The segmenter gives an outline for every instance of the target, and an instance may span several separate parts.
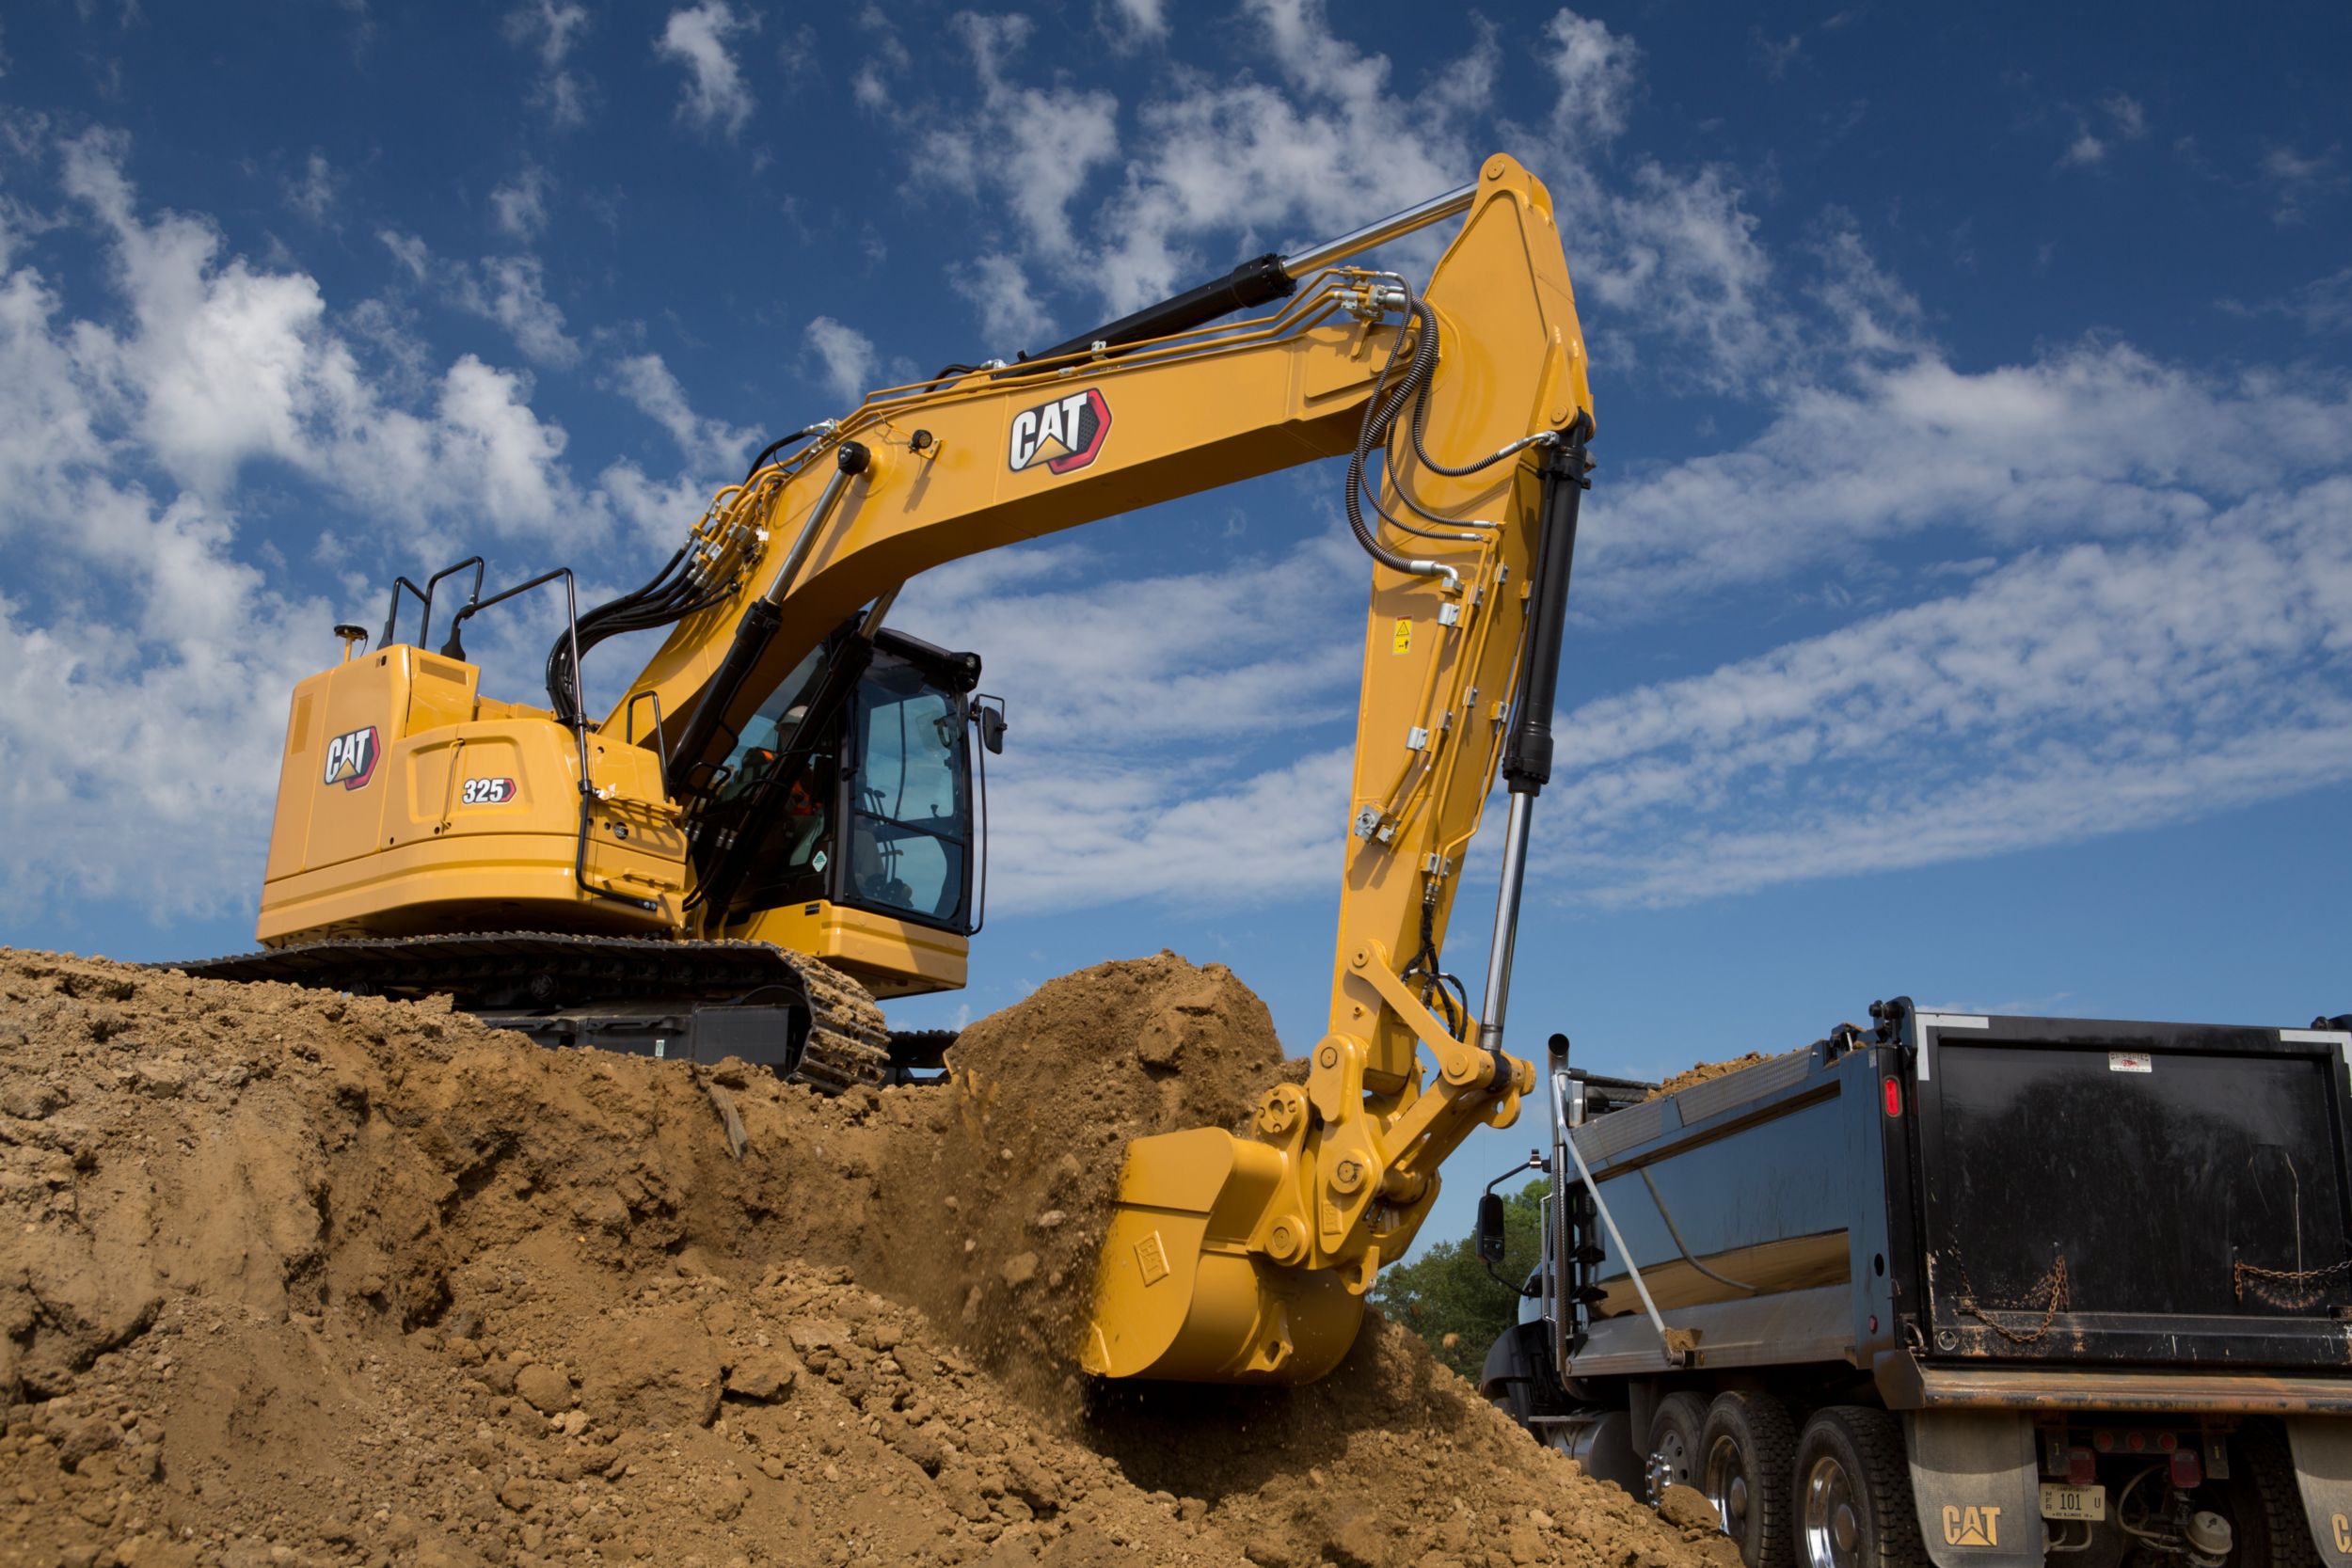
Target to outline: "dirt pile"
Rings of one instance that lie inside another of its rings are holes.
[[[1754,1066],[1797,1053],[1771,1053],[1751,1052],[1738,1057],[1719,1062],[1702,1062],[1671,1076],[1645,1096],[1645,1100],[1653,1100],[1692,1088]]]
[[[747,1070],[545,1050],[442,1010],[274,987],[236,987],[72,958],[0,956],[0,1563],[251,1568],[673,1563],[688,1568],[853,1563],[1577,1564],[1598,1568],[1686,1568],[1723,1557],[1529,1442],[1403,1332],[1375,1318],[1338,1373],[1303,1391],[1083,1388],[1066,1375],[1009,1386],[1072,1323],[1122,1139],[1164,1127],[1239,1117],[1279,1058],[1263,1006],[1226,974],[1165,956],[1071,975],[969,1032],[954,1086],[822,1098]]]

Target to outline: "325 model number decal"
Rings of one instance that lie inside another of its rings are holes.
[[[518,791],[515,781],[511,778],[494,777],[467,778],[462,788],[462,803],[468,805],[492,805],[509,803],[517,799]]]

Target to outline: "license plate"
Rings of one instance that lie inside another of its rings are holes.
[[[2040,1512],[2043,1517],[2061,1520],[2102,1521],[2106,1516],[2104,1485],[2080,1486],[2044,1482],[2040,1486]]]

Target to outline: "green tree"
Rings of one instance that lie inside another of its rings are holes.
[[[1491,1342],[1518,1319],[1521,1297],[1491,1276],[1477,1256],[1474,1237],[1433,1244],[1415,1261],[1383,1269],[1373,1297],[1386,1315],[1423,1337],[1438,1359],[1475,1383]],[[1494,1270],[1505,1280],[1522,1281],[1534,1271],[1540,1253],[1539,1201],[1549,1183],[1537,1179],[1505,1198],[1505,1258]]]

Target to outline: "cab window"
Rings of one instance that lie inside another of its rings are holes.
[[[867,678],[861,700],[855,786],[851,806],[848,882],[856,902],[952,927],[963,923],[969,848],[968,768],[962,708],[953,696],[925,685],[916,670],[898,666],[876,669]]]

